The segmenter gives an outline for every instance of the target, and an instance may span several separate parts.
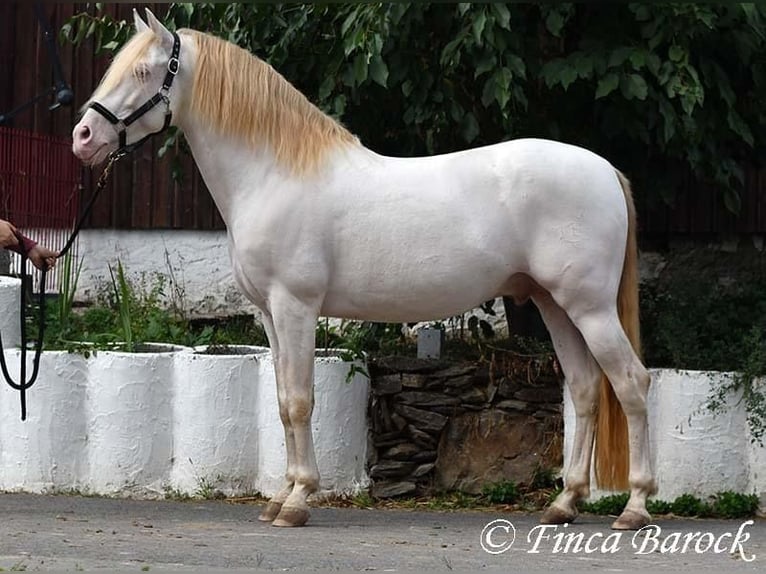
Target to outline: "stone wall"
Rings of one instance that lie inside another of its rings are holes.
[[[477,494],[486,485],[506,480],[521,484],[529,481],[537,468],[559,468],[562,463],[563,428],[562,423],[562,377],[555,359],[548,355],[526,356],[498,350],[487,359],[474,362],[454,362],[397,357],[379,358],[370,364],[371,383],[369,468],[373,482],[372,495],[381,498],[455,490]]]

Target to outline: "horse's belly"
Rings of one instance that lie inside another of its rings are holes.
[[[489,273],[475,274],[470,272],[455,274],[441,269],[436,272],[421,270],[416,273],[400,273],[387,278],[378,276],[374,279],[362,278],[362,274],[334,284],[326,294],[321,312],[324,316],[385,322],[412,322],[444,319],[465,312],[498,295],[507,275],[498,268]]]

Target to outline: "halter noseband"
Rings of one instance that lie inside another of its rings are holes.
[[[100,103],[94,101],[89,104],[89,108],[93,109],[115,126],[118,132],[118,149],[111,154],[120,157],[133,151],[151,137],[164,131],[170,126],[172,115],[168,93],[179,70],[180,37],[173,31],[174,44],[167,65],[167,71],[162,85],[158,92],[137,109],[122,120]],[[163,127],[158,131],[149,134],[143,138],[131,144],[127,144],[127,128],[133,123],[152,109],[161,102],[165,103],[166,109]]]

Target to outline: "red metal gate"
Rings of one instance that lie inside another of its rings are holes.
[[[79,211],[82,185],[82,173],[80,164],[72,154],[70,141],[66,138],[48,136],[16,129],[0,127],[0,217],[13,223],[21,232],[42,244],[56,250],[62,248],[72,229]],[[58,265],[53,274],[49,274],[48,290],[54,292],[59,288]],[[11,272],[20,273],[18,258],[13,258]],[[76,261],[77,249],[76,243],[71,252]],[[31,264],[26,273],[32,273]]]

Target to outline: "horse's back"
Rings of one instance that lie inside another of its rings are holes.
[[[351,162],[353,168],[339,167],[340,181],[323,191],[335,207],[331,207],[332,233],[329,287],[323,313],[391,320],[437,318],[457,313],[503,292],[513,274],[527,274],[542,283],[560,276],[568,267],[592,268],[591,257],[611,257],[618,265],[616,245],[624,241],[626,225],[625,203],[614,168],[604,159],[584,149],[551,141],[530,139],[513,141],[460,152],[423,158],[392,158],[370,154]]]

